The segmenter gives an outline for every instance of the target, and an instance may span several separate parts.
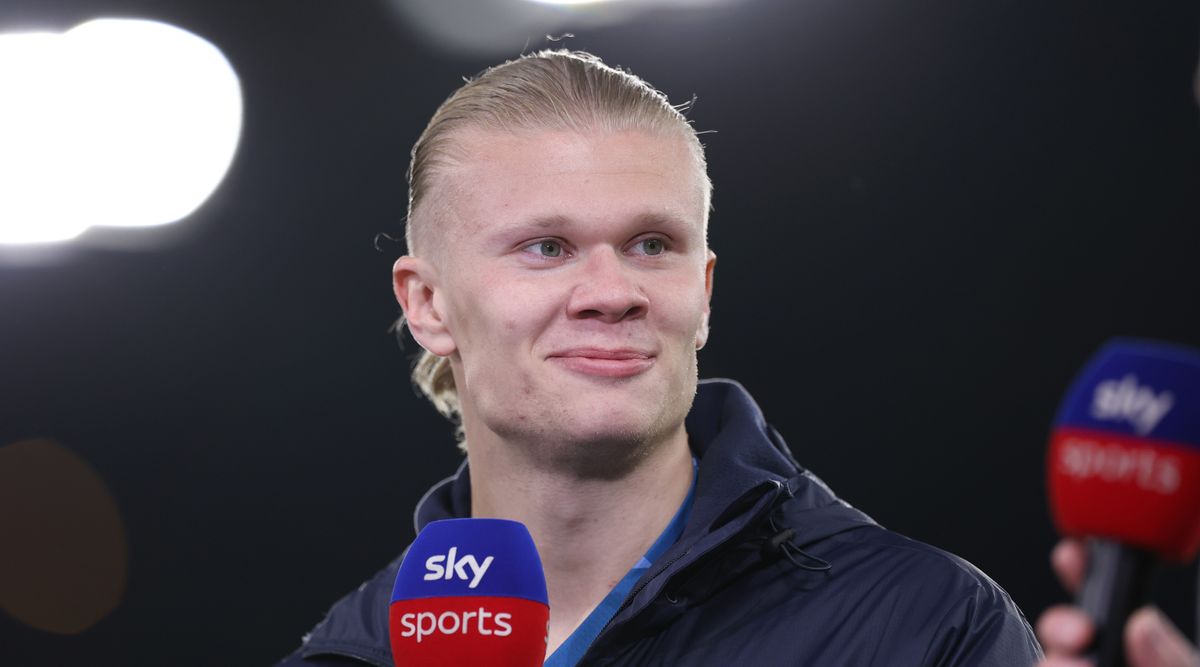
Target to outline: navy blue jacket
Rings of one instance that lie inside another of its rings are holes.
[[[1041,657],[1040,649],[1024,617],[1005,592],[967,561],[891,532],[836,497],[826,485],[795,462],[782,438],[766,423],[759,408],[740,385],[726,380],[703,381],[686,423],[690,444],[700,463],[694,506],[681,538],[645,574],[578,665],[681,665],[932,666],[1030,666]],[[400,558],[335,605],[282,666],[367,664],[390,666],[387,605]],[[464,464],[457,475],[430,490],[416,511],[417,530],[432,520],[469,516],[469,472]]]

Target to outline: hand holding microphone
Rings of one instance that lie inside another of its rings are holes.
[[[1055,663],[1056,657],[1075,654],[1089,647],[1100,667],[1125,666],[1127,654],[1135,666],[1195,665],[1195,657],[1167,621],[1153,610],[1134,610],[1146,601],[1151,570],[1159,558],[1187,563],[1200,551],[1200,354],[1184,348],[1141,341],[1119,340],[1106,345],[1086,366],[1063,402],[1052,436],[1048,460],[1050,500],[1056,525],[1062,535],[1089,538],[1090,553],[1084,554],[1082,543],[1068,540],[1055,551],[1055,566],[1068,588],[1077,588],[1080,610],[1063,607],[1047,611],[1037,626],[1054,664],[1083,664],[1071,661]]]
[[[1125,626],[1123,636],[1128,663],[1132,667],[1200,667],[1200,653],[1162,613],[1152,606],[1145,606],[1134,612]],[[1038,667],[1090,667],[1091,663],[1076,657],[1083,654],[1094,639],[1095,629],[1091,618],[1080,608],[1064,604],[1047,609],[1037,621],[1037,634],[1048,656]],[[1086,546],[1082,541],[1067,538],[1061,541],[1054,549],[1051,558],[1053,568],[1066,589],[1073,594],[1077,593],[1084,579],[1087,563]]]

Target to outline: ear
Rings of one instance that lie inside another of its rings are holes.
[[[705,267],[705,302],[700,326],[697,331],[696,340],[696,349],[698,350],[704,347],[707,341],[709,333],[710,307],[713,290],[714,271],[717,258],[714,252],[710,248],[707,252],[707,257]]]
[[[445,321],[443,303],[439,290],[438,275],[433,265],[424,259],[410,256],[402,256],[395,263],[393,269],[393,287],[396,298],[404,313],[407,325],[417,343],[434,355],[445,357],[455,353],[456,347]]]

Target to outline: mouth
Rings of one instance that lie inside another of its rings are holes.
[[[594,377],[617,378],[631,377],[643,373],[653,366],[656,356],[649,352],[631,349],[579,348],[561,351],[551,355],[547,358],[573,372]]]

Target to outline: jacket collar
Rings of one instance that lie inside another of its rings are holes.
[[[763,520],[771,510],[787,502],[809,516],[793,540],[799,546],[871,520],[836,498],[823,483],[798,465],[781,437],[767,424],[759,407],[741,385],[728,379],[702,380],[685,425],[693,453],[700,462],[694,506],[681,538],[643,576],[593,648],[597,647],[607,634],[646,610],[674,577],[704,555]],[[338,653],[381,665],[391,665],[387,633],[389,593],[402,556],[357,590],[337,603],[323,622],[308,636],[302,654]],[[432,487],[418,504],[413,517],[417,532],[433,520],[470,516],[470,471],[465,461],[455,474]]]
[[[736,500],[764,484],[781,486],[799,473],[800,468],[782,441],[767,424],[759,407],[739,383],[725,379],[702,380],[685,424],[693,453],[700,462],[695,505],[681,541],[685,541],[724,517],[728,510],[737,510]],[[470,516],[470,470],[465,460],[455,474],[432,487],[419,502],[414,513],[414,527],[418,533],[431,521]]]

